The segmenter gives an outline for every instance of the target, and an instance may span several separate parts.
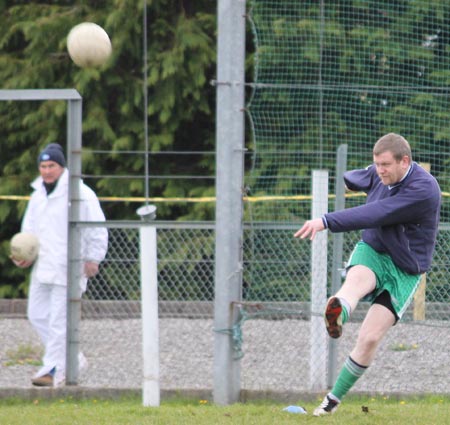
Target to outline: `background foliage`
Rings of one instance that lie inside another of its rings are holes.
[[[309,195],[311,169],[326,168],[334,171],[337,147],[343,142],[349,145],[348,169],[367,165],[374,140],[389,130],[404,134],[412,145],[416,160],[429,163],[444,192],[449,193],[450,181],[447,170],[450,154],[450,105],[448,93],[450,78],[450,8],[447,1],[372,1],[346,0],[317,2],[292,0],[262,1],[248,0],[247,62],[248,100],[247,110],[253,134],[248,136],[245,187],[250,195]],[[0,76],[3,88],[76,88],[83,97],[83,179],[102,197],[142,197],[145,189],[143,58],[143,1],[0,1]],[[215,77],[216,2],[208,0],[148,0],[148,119],[150,143],[150,196],[173,197],[214,196],[214,87],[208,82]],[[66,130],[66,102],[0,102],[0,126],[2,149],[0,160],[0,195],[26,195],[30,193],[29,182],[36,176],[36,157],[42,147],[51,141],[64,143]],[[83,21],[92,21],[102,25],[111,36],[114,56],[102,69],[88,70],[76,67],[66,53],[66,37],[71,27]],[[14,268],[8,258],[8,240],[19,228],[26,202],[2,201],[0,206],[0,296],[23,296],[28,273]],[[245,220],[296,223],[310,216],[310,199],[246,204]],[[252,236],[253,259],[248,276],[267,276],[263,286],[251,288],[258,297],[268,287],[280,287],[285,280],[283,267],[268,267],[266,260],[275,256],[262,236]],[[170,220],[214,220],[214,203],[158,203],[158,218]],[[136,204],[129,202],[104,202],[103,207],[108,219],[136,218]],[[441,217],[443,224],[449,221],[449,198],[445,196]],[[450,250],[442,243],[442,262],[447,264]],[[330,172],[330,190],[334,191],[334,174]],[[261,272],[257,262],[261,258]]]
[[[0,80],[2,89],[30,89],[75,88],[83,97],[83,165],[84,181],[102,197],[141,197],[145,195],[145,145],[144,124],[143,1],[108,0],[100,1],[0,1]],[[169,177],[178,174],[210,176],[214,174],[214,155],[165,155],[161,153],[176,151],[214,151],[213,88],[209,83],[215,72],[215,3],[208,0],[148,0],[147,4],[148,84],[148,127],[150,149],[155,155],[150,155],[149,174],[163,177],[149,179],[149,195],[167,197],[213,195],[213,179],[180,180]],[[48,143],[59,142],[65,147],[66,129],[66,103],[59,101],[43,102],[0,102],[1,155],[0,160],[0,195],[28,195],[31,191],[29,184],[37,175],[36,159],[40,150]],[[66,50],[66,37],[71,27],[83,21],[94,22],[102,26],[110,36],[113,47],[112,59],[101,69],[80,69],[70,59]],[[18,231],[26,202],[0,201],[0,298],[23,294],[27,272],[13,267],[8,257],[10,237]],[[212,219],[212,211],[199,205],[188,209],[182,205],[169,205],[158,207],[158,217],[173,220],[184,218]],[[108,219],[136,219],[136,204],[123,202],[102,204]]]
[[[249,14],[255,47],[255,74],[251,100],[247,106],[253,129],[253,165],[245,180],[245,187],[252,195],[273,196],[273,202],[246,203],[246,221],[283,223],[295,226],[311,217],[311,194],[311,170],[329,170],[329,193],[335,193],[337,150],[343,144],[348,146],[347,169],[366,167],[372,160],[372,146],[383,134],[394,132],[402,134],[411,144],[414,160],[428,165],[442,188],[441,229],[431,271],[427,275],[427,300],[448,302],[450,291],[442,288],[449,270],[450,257],[448,225],[450,216],[449,176],[448,167],[450,156],[450,3],[442,0],[396,1],[324,0],[320,1],[272,0],[250,0]],[[302,253],[298,244],[284,250],[285,241],[272,237],[262,240],[255,231],[253,238],[253,248],[245,271],[259,300],[264,295],[299,299],[297,295],[283,288],[283,282],[290,290],[289,277],[295,276],[300,285],[309,286],[311,268],[309,261],[301,268]],[[346,246],[342,261],[350,256],[357,235],[345,234]],[[346,208],[364,203],[363,196],[346,198]],[[280,257],[287,261],[282,267],[267,263]],[[334,210],[334,200],[330,198],[328,209]]]

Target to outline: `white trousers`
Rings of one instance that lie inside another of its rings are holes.
[[[67,311],[67,290],[66,286],[50,284],[32,283],[30,287],[28,303],[28,317],[32,326],[37,332],[45,348],[43,359],[43,365],[36,375],[37,378],[50,372],[54,367],[56,370],[55,379],[64,379],[66,363],[66,333]]]

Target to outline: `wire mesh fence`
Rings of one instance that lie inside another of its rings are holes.
[[[311,245],[292,238],[294,227],[267,224],[247,224],[244,230],[244,283],[243,298],[229,307],[239,310],[239,319],[229,331],[233,341],[235,360],[241,362],[241,384],[243,390],[265,392],[309,392],[311,365],[318,362],[328,367],[328,345],[320,352],[311,353],[311,318],[321,314],[310,309],[310,267]],[[159,297],[161,384],[162,390],[204,389],[209,391],[213,388],[214,340],[213,310],[214,282],[214,228],[213,224],[156,223],[158,235],[158,276],[161,286]],[[139,262],[139,224],[131,227],[109,227],[110,241],[109,252],[98,276],[90,282],[82,301],[82,321],[80,325],[80,347],[89,362],[89,369],[81,374],[79,385],[89,388],[142,388],[142,331]],[[450,335],[450,291],[445,279],[449,272],[450,264],[447,252],[450,244],[449,226],[441,225],[436,256],[426,282],[424,316],[414,317],[416,302],[411,305],[401,322],[391,329],[374,362],[354,391],[377,393],[449,393],[448,380],[442,378],[448,373],[447,346]],[[38,346],[37,337],[20,315],[10,322],[4,318],[1,322],[5,343],[0,352],[2,363],[1,385],[29,386],[29,378],[37,366],[26,364],[9,365],[8,350]],[[337,364],[341,364],[353,344],[357,330],[366,311],[366,303],[361,303],[346,326],[337,348]],[[271,247],[271,253],[264,257],[255,257],[254,240],[260,240]],[[344,259],[348,256],[359,234],[347,234],[344,241]],[[329,263],[333,248],[331,235],[329,235]],[[259,276],[266,283],[267,292],[259,281]],[[169,286],[171,291],[165,291],[163,286]],[[25,329],[17,334],[17,327]],[[22,378],[22,370],[29,371]]]
[[[328,366],[329,346],[311,356],[311,318],[322,314],[311,310],[311,244],[292,238],[299,224],[311,216],[310,175],[313,169],[328,169],[330,173],[330,193],[334,193],[336,149],[343,143],[348,144],[348,168],[365,167],[371,160],[371,148],[377,137],[390,130],[402,133],[412,144],[414,159],[427,164],[440,183],[443,197],[440,231],[432,267],[426,278],[420,298],[416,298],[402,321],[389,332],[374,363],[354,390],[377,392],[449,392],[447,352],[450,335],[450,289],[448,275],[450,267],[449,184],[447,165],[450,156],[448,76],[449,64],[450,4],[440,1],[396,2],[266,1],[252,0],[248,3],[249,29],[253,35],[255,64],[254,80],[246,84],[250,93],[247,111],[253,138],[247,142],[252,160],[243,184],[248,194],[259,201],[245,203],[245,212],[242,299],[231,306],[240,312],[240,319],[231,330],[237,361],[242,362],[242,389],[269,391],[309,391],[311,366],[315,361]],[[158,262],[161,382],[162,389],[212,388],[214,327],[214,223],[155,223],[158,231]],[[80,330],[81,346],[90,364],[89,373],[82,376],[81,385],[107,387],[140,387],[142,379],[139,224],[124,226],[107,223],[110,236],[108,255],[99,275],[91,280],[82,301],[83,317]],[[356,332],[367,306],[362,302],[348,323],[338,345],[337,364],[341,364],[354,342]],[[359,235],[345,234],[343,261],[347,258]],[[331,254],[335,248],[329,235],[328,282],[332,273]],[[346,207],[362,203],[363,199],[356,197],[346,199]]]
[[[427,368],[408,364],[404,378],[392,386],[386,379],[392,369],[391,361],[414,357],[417,365],[431,354],[427,349],[441,332],[448,337],[448,312],[439,317],[437,326],[433,321],[448,301],[446,282],[447,233],[443,229],[448,221],[448,174],[444,164],[450,156],[448,132],[448,79],[442,77],[448,73],[449,57],[446,53],[449,43],[448,17],[450,6],[439,1],[397,2],[337,2],[325,1],[311,2],[250,0],[248,6],[249,28],[253,36],[255,69],[247,86],[250,94],[246,109],[251,127],[253,160],[251,168],[245,178],[245,187],[250,195],[272,197],[272,201],[246,205],[246,219],[250,222],[293,223],[311,218],[311,200],[309,196],[312,170],[325,169],[330,171],[330,192],[334,194],[338,183],[336,176],[336,152],[343,142],[348,146],[347,169],[364,168],[372,162],[372,146],[384,133],[397,132],[406,137],[412,146],[414,160],[423,164],[437,178],[442,190],[441,229],[433,268],[424,278],[407,318],[390,332],[389,337],[400,339],[385,342],[378,357],[384,365],[368,369],[369,378],[362,379],[358,388],[384,390],[416,388],[420,391],[433,391],[432,385],[428,385]],[[254,246],[254,258],[270,256],[275,246],[269,242]],[[305,337],[303,343],[312,345],[323,337],[307,328],[302,333]],[[343,262],[355,240],[355,235],[346,235]],[[347,197],[345,207],[351,207],[365,202],[362,197]],[[301,365],[302,376],[307,382],[311,371],[311,363]],[[315,362],[325,363],[328,352],[315,353]],[[310,281],[310,269],[306,267],[296,272]],[[408,383],[408,375],[417,380],[415,384]],[[354,330],[343,337],[354,339]],[[280,369],[275,357],[271,367]],[[299,265],[310,258],[300,256]],[[288,287],[296,284],[288,278]],[[360,320],[362,314],[354,316],[353,320]],[[309,250],[305,243],[300,249]],[[405,329],[401,337],[395,335]],[[335,363],[340,367],[341,359]]]
[[[236,360],[242,364],[242,389],[269,392],[310,392],[310,370],[315,361],[328,366],[328,346],[321,352],[311,354],[311,317],[322,313],[310,311],[311,282],[310,269],[311,245],[293,238],[295,226],[267,224],[247,224],[244,229],[244,269],[243,298],[230,305],[240,312],[238,321],[231,330]],[[214,276],[214,225],[210,223],[184,223],[154,222],[157,227],[160,335],[161,389],[212,389],[214,332],[213,323]],[[134,227],[111,227],[109,251],[98,278],[92,279],[82,301],[81,347],[88,359],[91,372],[81,380],[81,385],[96,387],[140,387],[142,366],[139,257],[139,224]],[[413,303],[401,323],[394,327],[381,348],[376,361],[355,389],[362,392],[399,393],[449,392],[448,383],[438,379],[445,361],[445,342],[450,336],[450,289],[439,278],[448,273],[449,259],[443,254],[450,245],[450,233],[444,227],[439,234],[438,252],[432,270],[427,277],[425,316],[415,320]],[[354,342],[356,332],[368,306],[361,302],[338,345],[338,365],[342,362]],[[344,259],[348,256],[359,234],[355,232],[345,237]],[[264,257],[254,249],[257,242],[271,247]],[[329,253],[333,250],[332,238],[329,234]],[[398,368],[393,380],[392,367]],[[114,369],[113,377],[107,372]]]

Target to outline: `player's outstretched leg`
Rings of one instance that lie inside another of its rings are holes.
[[[321,416],[335,413],[340,403],[340,402],[331,396],[331,394],[327,394],[321,404],[315,410],[314,409],[313,416]]]
[[[343,308],[340,299],[337,297],[331,297],[328,301],[325,312],[325,320],[326,328],[328,333],[331,338],[339,338],[342,334],[342,312]]]

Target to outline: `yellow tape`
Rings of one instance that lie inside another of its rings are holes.
[[[155,202],[185,202],[200,203],[215,202],[217,197],[199,197],[195,198],[171,197],[167,198],[161,197],[148,198],[140,197],[132,197],[128,198],[124,197],[98,197],[102,201],[114,202],[118,201],[127,202],[144,202],[148,201]],[[248,202],[255,202],[297,200],[295,201],[312,200],[312,195],[298,195],[286,196],[280,195],[278,196],[247,196],[243,197],[243,201]],[[345,198],[367,197],[365,192],[355,192],[353,193],[346,193]],[[442,192],[442,197],[450,197],[450,192]],[[330,194],[329,197],[331,199],[335,198],[335,194]]]
[[[193,203],[198,202],[198,203],[202,202],[204,203],[211,202],[215,202],[216,198],[214,197],[202,197],[194,198],[172,197],[152,197],[148,198],[142,197],[99,197],[99,201],[110,202],[137,202],[141,203],[146,202],[164,203],[186,202]]]
[[[194,198],[174,197],[152,197],[148,198],[142,197],[99,197],[99,200],[103,202],[132,202],[141,203],[145,202],[164,203],[211,203],[216,202],[216,197],[198,197]],[[295,200],[293,201],[312,200],[312,195],[296,195],[294,196],[255,196],[243,197],[243,201],[252,203],[261,202],[286,201]],[[0,195],[0,200],[11,201],[28,201],[31,196],[9,195]],[[365,197],[366,193],[358,192],[356,193],[349,193],[345,194],[345,198]],[[442,192],[442,197],[450,197],[450,192]],[[335,198],[335,195],[331,194],[330,193],[329,198]]]
[[[0,195],[0,200],[12,200],[16,201],[25,200],[29,200],[30,198],[30,196],[26,196],[8,195]]]

